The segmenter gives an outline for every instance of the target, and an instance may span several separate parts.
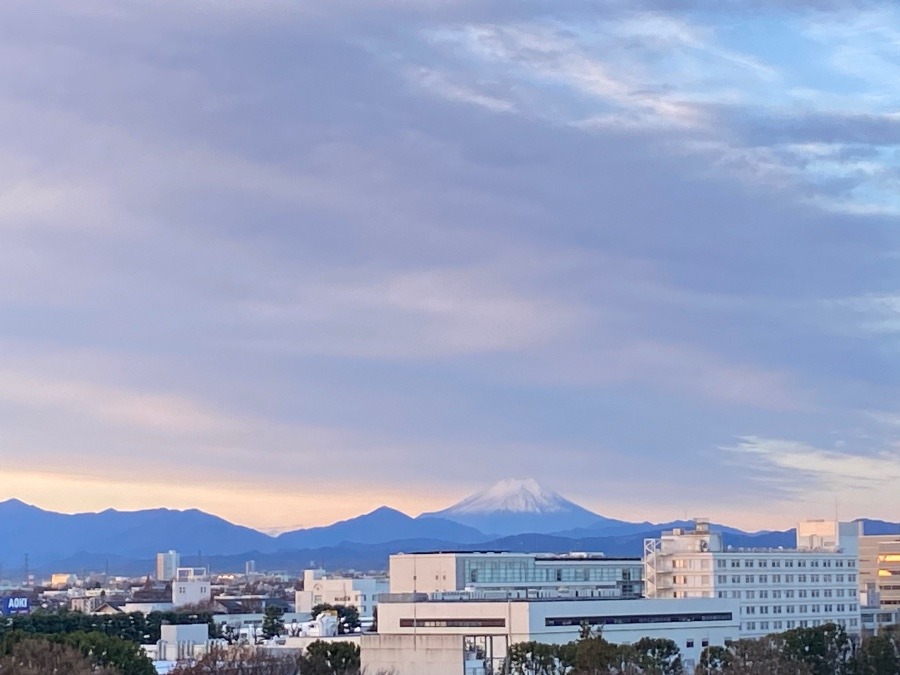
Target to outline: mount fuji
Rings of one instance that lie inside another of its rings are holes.
[[[547,534],[567,530],[605,525],[612,527],[629,523],[602,517],[564,498],[557,493],[541,485],[534,478],[508,478],[494,484],[441,511],[423,514],[419,518],[432,517],[442,518],[495,535],[509,535],[527,533]]]

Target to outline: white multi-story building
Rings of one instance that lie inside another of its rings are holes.
[[[303,589],[295,592],[295,608],[297,613],[308,614],[315,605],[324,604],[356,606],[362,619],[372,619],[378,600],[378,596],[389,591],[389,585],[387,579],[374,577],[328,577],[323,570],[304,570]]]
[[[209,575],[206,568],[177,568],[172,586],[172,604],[176,607],[191,605],[202,605],[210,602],[212,595],[212,588]]]
[[[738,549],[723,546],[721,534],[710,530],[708,522],[699,519],[693,530],[677,529],[645,542],[644,563],[645,594],[648,598],[673,599],[711,598],[732,599],[740,604],[741,637],[754,637],[799,627],[811,627],[833,622],[854,633],[860,631],[860,612],[857,574],[859,524],[830,521],[806,521],[798,525],[796,549]]]
[[[156,577],[157,581],[163,581],[167,582],[172,580],[176,577],[176,572],[180,565],[180,557],[177,551],[171,549],[170,551],[158,553],[156,560]]]
[[[473,597],[511,597],[634,598],[642,596],[642,561],[637,558],[609,558],[597,553],[537,554],[498,552],[432,552],[428,553],[398,554],[390,556],[390,587],[392,593],[437,593],[464,592]]]

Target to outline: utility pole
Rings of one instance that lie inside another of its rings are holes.
[[[24,584],[27,588],[29,579],[29,554],[25,552],[24,559]]]

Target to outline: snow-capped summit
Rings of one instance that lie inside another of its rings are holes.
[[[501,511],[520,513],[543,513],[564,511],[571,506],[576,506],[556,493],[542,486],[534,478],[508,478],[499,481],[491,486],[468,497],[447,509],[445,513],[454,513],[459,514],[494,513]]]
[[[489,534],[506,535],[530,533],[550,533],[594,525],[608,520],[566,499],[557,493],[544,487],[534,478],[506,478],[480,491],[441,511],[421,515],[440,517],[473,527]]]

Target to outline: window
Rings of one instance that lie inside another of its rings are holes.
[[[795,591],[793,590],[786,590],[784,593],[785,598],[793,598],[795,595]]]
[[[749,559],[745,559],[747,560],[744,560],[744,567],[747,568],[752,568],[754,565],[754,561]]]
[[[775,560],[771,561],[771,567],[781,567],[781,561],[779,560]]]
[[[727,575],[717,575],[717,583],[722,584],[728,583],[727,582]]]
[[[817,560],[813,560],[811,561],[810,562],[810,566],[813,567],[819,567],[819,561]]]
[[[704,648],[709,646],[709,639],[707,638],[703,638],[701,641],[701,647],[705,647]]]
[[[800,612],[798,613],[807,613],[808,611],[808,606],[806,605],[799,605],[798,611]]]
[[[769,606],[765,605],[759,607],[759,613],[762,614],[768,614],[769,612]]]
[[[806,583],[808,577],[804,574],[799,574],[801,575],[798,575],[797,579],[799,583]]]
[[[810,574],[810,579],[811,583],[819,583],[820,577],[820,575],[816,574],[812,574],[811,576]]]
[[[756,630],[756,626],[755,622],[747,622],[746,626],[748,631]]]
[[[794,575],[790,574],[789,574],[785,576],[785,582],[788,583],[793,583],[794,581]]]
[[[773,583],[781,583],[781,576],[780,574],[776,574],[772,576],[772,579]]]
[[[759,593],[759,598],[764,599],[768,598],[768,591],[766,590],[760,590]]]
[[[745,575],[745,583],[754,583],[754,576],[752,575]]]
[[[765,560],[759,560],[757,561],[758,567],[763,568],[767,567],[767,561]]]
[[[795,613],[795,607],[792,605],[788,605],[786,608],[786,613]]]
[[[736,584],[740,583],[740,575],[732,575],[731,580],[731,582]]]
[[[764,575],[759,575],[758,579],[759,583],[768,583],[768,575],[762,574]]]
[[[856,575],[854,574],[851,574],[847,575],[847,581],[850,582],[855,582],[856,580]]]
[[[775,621],[774,624],[774,628],[775,630],[779,630],[782,629],[783,625],[783,622],[781,621]]]
[[[716,562],[716,567],[719,568],[725,568],[726,566],[726,561],[723,559],[717,559]]]
[[[798,560],[797,563],[797,567],[806,567],[806,561],[804,560]]]
[[[740,599],[741,597],[741,591],[732,591],[731,593],[731,597],[734,598]]]
[[[777,590],[773,590],[772,593],[772,597],[773,599],[777,599],[781,598],[782,592],[783,591]]]
[[[808,593],[808,591],[804,589],[802,589],[797,592],[798,597],[803,598],[807,597]]]
[[[761,622],[760,623],[760,630],[768,630],[769,628],[769,622],[767,621],[763,621]]]
[[[832,593],[833,593],[831,589],[825,589],[823,592],[823,596],[826,597],[832,597]]]
[[[692,639],[687,639],[686,642],[686,648],[690,649],[694,647],[694,640]]]
[[[794,565],[794,561],[792,560],[786,560],[784,566],[787,567],[793,567]]]
[[[842,574],[837,574],[836,577],[836,582],[844,582],[844,575]]]
[[[810,591],[810,597],[820,597],[820,592],[818,589],[814,589]]]
[[[740,566],[740,561],[736,559],[732,559],[731,562],[731,567],[734,568],[739,568]]]
[[[782,612],[782,606],[780,605],[774,605],[772,608],[772,613],[775,614],[781,614]]]

